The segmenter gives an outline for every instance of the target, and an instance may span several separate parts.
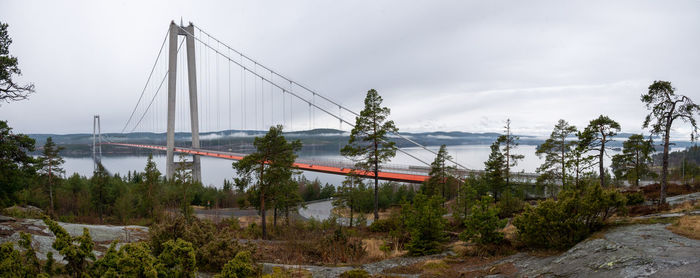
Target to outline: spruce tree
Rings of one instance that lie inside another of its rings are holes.
[[[65,162],[59,153],[63,148],[58,146],[53,142],[52,137],[48,137],[43,148],[42,154],[39,158],[40,170],[41,174],[46,177],[49,194],[50,204],[49,210],[52,214],[55,208],[54,203],[54,184],[55,176],[59,176],[65,172],[61,165]]]
[[[398,130],[393,121],[387,119],[391,110],[386,107],[382,107],[382,99],[376,90],[372,89],[367,92],[366,97],[364,101],[365,107],[360,113],[351,132],[348,144],[341,149],[341,154],[354,160],[356,168],[374,173],[374,220],[377,221],[379,217],[378,210],[378,192],[379,182],[378,173],[381,165],[389,161],[396,153],[396,147],[394,142],[388,140],[388,136],[392,133],[396,133]]]
[[[156,217],[158,206],[159,208],[159,201],[158,197],[160,194],[160,176],[161,174],[157,168],[156,164],[153,160],[152,154],[149,154],[146,166],[144,170],[144,178],[141,189],[142,197],[142,209],[146,212],[148,216],[152,217]]]
[[[430,196],[440,194],[444,201],[452,197],[451,191],[455,191],[451,188],[460,181],[454,177],[451,172],[455,170],[455,167],[447,164],[446,162],[452,159],[446,149],[446,145],[442,144],[435,159],[431,164],[429,175],[429,179],[424,184],[422,188],[423,190],[423,194]]]
[[[483,180],[486,182],[489,189],[494,196],[495,200],[499,200],[500,196],[505,189],[505,174],[504,174],[506,162],[505,157],[500,150],[500,141],[498,140],[492,144],[490,148],[491,152],[488,159],[484,164],[485,165],[484,172]]]
[[[437,196],[430,197],[419,193],[414,198],[412,204],[404,204],[402,211],[407,227],[410,233],[410,242],[406,245],[410,255],[425,255],[437,253],[441,250],[441,244],[445,239],[445,229],[448,222],[442,216],[447,212],[441,205],[442,201],[441,197]]]

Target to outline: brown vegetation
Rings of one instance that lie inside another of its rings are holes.
[[[666,189],[667,191],[667,197],[686,194],[692,193],[697,191],[700,189],[697,184],[668,184]],[[660,183],[654,183],[640,188],[643,192],[647,200],[658,200],[660,192]]]
[[[667,226],[667,229],[677,234],[691,238],[695,239],[700,240],[700,215],[686,215],[679,218],[677,222],[671,225]]]

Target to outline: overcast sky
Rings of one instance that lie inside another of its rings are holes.
[[[392,112],[391,117],[403,131],[459,131],[476,132],[501,131],[505,118],[511,118],[514,131],[521,134],[547,135],[560,117],[582,127],[602,113],[618,121],[625,132],[639,132],[646,110],[638,98],[654,80],[670,80],[680,93],[700,102],[700,1],[312,1],[23,1],[1,0],[0,21],[10,24],[9,32],[14,41],[9,51],[18,58],[23,74],[21,81],[35,83],[37,92],[28,100],[0,105],[0,119],[6,120],[19,133],[61,133],[92,132],[92,114],[101,114],[104,132],[120,132],[143,88],[170,20],[192,22],[244,53],[355,110],[360,110],[365,93],[370,88],[377,89]],[[688,137],[688,125],[677,124],[675,134]]]

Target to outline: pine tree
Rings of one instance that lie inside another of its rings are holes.
[[[692,128],[691,135],[691,140],[694,140],[698,134],[698,127],[696,121],[695,115],[700,113],[700,105],[695,104],[691,99],[683,95],[676,95],[675,90],[669,81],[656,81],[648,87],[649,91],[641,96],[641,100],[650,112],[646,117],[643,124],[643,128],[650,128],[651,133],[655,135],[662,135],[664,144],[662,164],[660,202],[665,204],[668,170],[668,159],[671,128],[675,120],[679,119],[685,122],[690,123]]]
[[[571,141],[574,145],[571,149],[569,153],[567,153],[566,167],[572,172],[574,182],[573,183],[574,188],[579,189],[582,187],[581,180],[582,175],[595,165],[594,161],[598,156],[588,154],[590,150],[588,145],[585,141],[583,137],[584,136],[582,132],[577,132],[578,141]]]
[[[21,71],[18,66],[18,62],[17,58],[9,54],[9,47],[13,40],[9,37],[8,30],[8,24],[0,22],[0,101],[6,101],[6,102],[22,100],[27,98],[29,94],[34,93],[34,84],[20,85],[12,80],[13,75],[21,76]]]
[[[358,208],[357,202],[358,188],[364,187],[362,179],[352,170],[345,178],[342,183],[342,185],[337,191],[333,203],[335,207],[342,208],[348,208],[350,212],[349,217],[349,227],[353,227],[354,213]]]
[[[64,159],[60,156],[59,152],[64,148],[60,147],[57,147],[55,143],[53,142],[52,137],[48,137],[42,151],[42,156],[39,157],[40,171],[42,175],[46,176],[47,180],[47,185],[49,193],[50,201],[50,206],[49,210],[52,214],[55,208],[54,203],[54,182],[55,176],[65,173],[64,169],[60,167],[64,163]]]
[[[512,135],[510,125],[512,120],[507,119],[504,127],[506,134],[499,137],[498,141],[499,140],[503,146],[502,151],[506,160],[505,165],[505,183],[506,188],[510,188],[510,177],[511,167],[517,166],[518,161],[524,159],[524,155],[519,154],[515,154],[512,152],[519,144],[519,136]]]
[[[301,143],[298,139],[289,143],[282,134],[283,127],[280,125],[271,127],[267,134],[263,137],[255,137],[254,144],[257,150],[253,153],[248,155],[241,160],[233,163],[233,167],[237,172],[239,176],[236,180],[237,186],[242,189],[252,186],[249,190],[259,202],[258,204],[262,219],[262,233],[263,239],[267,239],[266,218],[266,201],[271,199],[271,195],[276,192],[275,188],[291,181],[292,175],[297,172],[292,167],[297,156],[295,153],[301,149]],[[256,175],[257,184],[251,184],[251,175]]]
[[[571,125],[563,119],[560,119],[554,128],[548,139],[542,144],[537,147],[536,155],[541,158],[544,156],[545,160],[542,165],[538,167],[537,172],[544,178],[557,179],[561,180],[562,187],[567,184],[567,154],[571,152],[572,148],[576,145],[576,141],[567,140],[567,138],[576,133],[576,127]]]
[[[0,121],[0,186],[0,207],[4,207],[11,206],[16,200],[16,192],[20,191],[23,187],[27,187],[31,182],[36,174],[34,166],[35,160],[29,153],[34,151],[35,140],[26,135],[22,134],[14,134],[11,127],[9,127],[6,121]]]
[[[465,230],[460,234],[460,238],[465,241],[471,240],[476,243],[484,245],[487,244],[499,244],[505,235],[499,230],[505,227],[508,219],[499,219],[499,209],[492,205],[493,199],[489,196],[483,196],[481,200],[476,203],[471,209],[464,222]]]
[[[398,131],[393,121],[387,119],[390,113],[390,109],[386,107],[382,107],[382,99],[376,90],[372,89],[367,92],[366,97],[364,101],[365,107],[356,118],[355,125],[351,132],[348,144],[341,149],[341,154],[352,159],[356,162],[355,166],[359,169],[374,173],[374,220],[377,221],[379,217],[378,210],[378,190],[379,184],[378,173],[381,165],[389,161],[396,153],[396,148],[395,143],[388,140],[388,135]]]
[[[614,139],[611,138],[617,135],[621,128],[617,122],[604,115],[600,115],[597,119],[591,120],[588,126],[584,130],[581,135],[581,142],[578,144],[582,144],[591,150],[594,150],[598,152],[598,160],[600,183],[602,187],[606,187],[605,174],[604,158],[606,154],[606,144]]]
[[[642,134],[632,134],[623,144],[622,154],[617,154],[612,157],[612,165],[613,171],[618,178],[624,178],[631,182],[637,187],[639,187],[639,182],[641,178],[654,176],[655,174],[649,167],[653,160],[652,155],[654,151],[653,143],[651,137],[647,141]]]

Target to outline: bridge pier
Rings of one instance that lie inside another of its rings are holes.
[[[178,36],[185,36],[186,40],[188,81],[192,143],[192,148],[196,149],[200,148],[198,118],[197,87],[195,53],[194,27],[191,23],[186,27],[178,26],[171,21],[169,35],[169,59],[168,82],[168,100],[167,123],[166,148],[166,179],[172,179],[175,171],[174,150],[175,140],[174,136],[175,132],[176,87],[177,81],[177,58]],[[194,153],[192,163],[192,175],[193,181],[201,182],[201,164],[199,155]]]

